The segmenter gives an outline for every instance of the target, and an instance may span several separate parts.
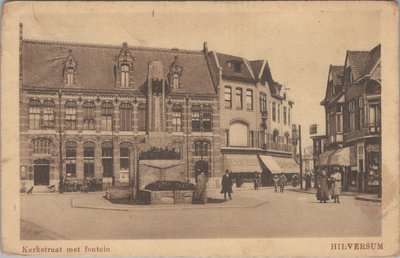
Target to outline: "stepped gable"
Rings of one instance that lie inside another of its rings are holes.
[[[42,88],[59,88],[64,86],[63,73],[64,63],[68,56],[70,51],[77,64],[76,73],[76,83],[75,88],[85,89],[106,90],[115,90],[114,61],[119,56],[122,45],[103,45],[57,42],[29,40],[24,40],[22,48],[22,58],[23,86]],[[146,83],[148,70],[148,62],[157,60],[162,62],[165,75],[167,74],[171,64],[177,55],[179,63],[183,67],[183,71],[181,79],[183,88],[179,91],[183,93],[208,94],[215,94],[215,92],[204,53],[200,51],[137,47],[128,47],[133,59],[134,90],[139,91],[141,86]]]

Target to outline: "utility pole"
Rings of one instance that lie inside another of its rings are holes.
[[[299,136],[299,157],[300,163],[299,161],[300,165],[300,189],[303,189],[303,172],[302,155],[302,146],[301,142],[302,144],[301,135],[301,125],[298,126]]]

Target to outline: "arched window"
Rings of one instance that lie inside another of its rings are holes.
[[[141,131],[146,131],[146,104],[144,103],[140,103],[138,107],[138,130]]]
[[[68,141],[65,146],[66,150],[66,162],[65,160],[66,166],[66,173],[67,177],[76,177],[76,154],[77,146],[76,142],[72,141]]]
[[[95,154],[95,143],[93,142],[85,142],[83,143],[84,153],[84,176],[87,177],[92,177],[93,179],[95,172],[94,162]]]
[[[120,106],[120,130],[123,131],[131,131],[132,129],[132,105],[128,103],[122,103]]]
[[[278,130],[274,130],[273,133],[273,143],[279,143],[279,131]]]
[[[242,122],[235,122],[230,125],[229,132],[229,142],[230,146],[239,146],[241,147],[248,146],[248,125]]]
[[[172,107],[172,128],[174,132],[181,132],[182,130],[182,106],[179,104],[174,104]]]
[[[51,140],[46,138],[39,138],[32,140],[33,154],[51,154],[52,145],[53,145]]]
[[[94,103],[92,102],[84,102],[82,108],[83,106],[83,124],[84,122],[83,129],[86,130],[94,130],[95,128],[95,111],[96,107]]]
[[[109,102],[105,102],[101,104],[101,111],[102,115],[101,120],[101,126],[103,131],[109,131],[113,130],[113,104]]]
[[[114,169],[113,164],[113,143],[108,141],[109,142],[106,142],[102,143],[102,159],[103,173],[103,177],[112,177],[114,173],[113,174]]]
[[[68,101],[65,105],[65,125],[67,130],[76,130],[76,109],[77,105],[76,103],[72,101]]]
[[[41,102],[38,100],[32,100],[32,98],[29,102],[29,129],[40,129],[40,125],[41,107]]]
[[[53,101],[49,100],[45,100],[43,103],[43,121],[42,125],[44,129],[53,129],[55,125],[54,116],[54,109],[55,105]]]

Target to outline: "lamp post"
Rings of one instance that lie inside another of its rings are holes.
[[[63,175],[63,166],[62,141],[61,121],[61,107],[62,95],[62,91],[63,90],[59,89],[58,94],[59,99],[58,112],[58,127],[59,147],[59,193],[63,193],[64,192]]]

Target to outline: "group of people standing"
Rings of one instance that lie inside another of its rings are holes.
[[[317,192],[316,196],[320,203],[326,203],[330,198],[331,197],[334,201],[336,203],[340,203],[340,199],[339,199],[341,191],[341,175],[338,168],[334,168],[333,174],[329,177],[328,178],[326,171],[322,170],[318,178]],[[329,183],[331,183],[331,185],[329,188]]]
[[[284,193],[284,188],[286,184],[287,180],[287,179],[283,172],[278,176],[277,174],[274,175],[273,179],[274,183],[275,191],[276,193],[279,185],[280,192]]]
[[[208,179],[204,172],[200,172],[198,176],[196,177],[197,181],[196,188],[193,195],[193,199],[192,203],[195,204],[203,204],[207,203],[208,198],[207,196],[206,187]],[[229,170],[226,170],[224,175],[222,178],[222,187],[221,191],[224,195],[224,200],[227,200],[227,194],[230,201],[232,198],[231,193],[232,195],[232,187],[233,183],[232,178],[229,173]]]

